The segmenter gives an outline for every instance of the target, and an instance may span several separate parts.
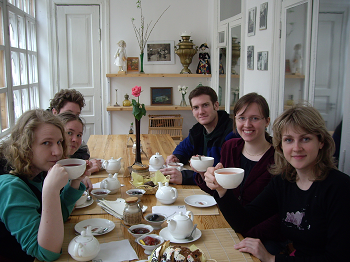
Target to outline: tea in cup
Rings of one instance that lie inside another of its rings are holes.
[[[81,159],[69,158],[68,159],[64,159],[57,161],[57,164],[59,164],[63,166],[68,174],[70,180],[75,179],[76,179],[82,175],[84,174],[86,167],[86,161]]]
[[[243,180],[244,176],[244,169],[238,168],[223,168],[214,171],[216,181],[217,181],[219,185],[226,189],[233,189],[239,186]]]

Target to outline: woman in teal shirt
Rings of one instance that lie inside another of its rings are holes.
[[[0,144],[0,154],[5,157],[12,169],[11,174],[0,175],[0,260],[21,261],[32,261],[36,258],[43,261],[54,261],[60,256],[64,235],[64,221],[68,218],[74,207],[75,203],[80,197],[85,189],[81,181],[89,172],[68,183],[68,175],[63,166],[55,163],[59,160],[66,157],[67,152],[66,143],[64,139],[64,127],[60,120],[50,112],[38,109],[25,112],[18,120],[10,137]]]

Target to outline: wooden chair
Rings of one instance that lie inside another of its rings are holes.
[[[179,114],[170,115],[172,114],[168,115],[149,115],[149,126],[148,133],[151,134],[168,134],[172,137],[175,142],[184,140],[183,139],[182,132],[183,121],[183,117]]]

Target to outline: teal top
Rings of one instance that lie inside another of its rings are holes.
[[[17,240],[25,252],[29,255],[37,258],[42,261],[50,261],[57,260],[62,253],[55,253],[45,249],[38,244],[37,237],[41,218],[41,214],[36,210],[40,209],[40,202],[36,196],[23,180],[13,175],[5,174],[7,175],[0,175],[0,219],[4,224],[6,228]],[[66,221],[73,209],[76,201],[80,198],[85,189],[85,185],[81,183],[79,189],[77,190],[71,187],[69,183],[66,184],[60,195],[63,220]],[[40,174],[33,180],[29,180],[29,183],[33,184],[41,193],[44,179],[44,174]]]

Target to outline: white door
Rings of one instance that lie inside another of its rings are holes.
[[[342,52],[341,51],[341,35],[343,14],[339,13],[335,14],[327,13],[319,13],[318,35],[317,42],[316,67],[315,81],[314,104],[315,108],[317,108],[325,120],[328,130],[334,130],[340,121],[341,103],[338,90],[341,90],[340,86],[340,78],[343,76],[340,64]]]
[[[87,141],[90,135],[95,134],[102,134],[102,114],[101,89],[100,32],[99,23],[100,25],[99,9],[99,5],[81,5],[77,6],[71,5],[56,5],[56,18],[58,46],[57,50],[58,58],[58,83],[59,89],[64,89],[68,88],[75,89],[82,93],[85,98],[86,106],[83,108],[81,116],[86,120],[86,129],[84,133],[84,141]]]

